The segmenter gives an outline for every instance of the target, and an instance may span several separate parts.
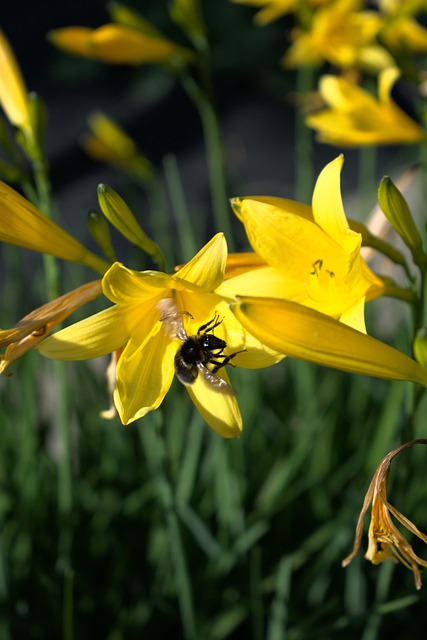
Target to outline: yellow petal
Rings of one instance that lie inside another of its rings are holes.
[[[44,325],[53,323],[58,324],[75,310],[81,306],[94,299],[102,294],[101,280],[96,280],[81,286],[49,302],[34,310],[20,320],[12,329],[6,330],[0,330],[0,347],[20,340],[35,331],[39,331]]]
[[[130,334],[134,328],[129,322],[129,316],[128,309],[124,306],[120,307],[114,306],[93,315],[62,330],[50,336],[39,344],[38,349],[43,356],[53,359],[64,360],[81,360],[94,358],[111,353],[123,347],[129,339]]]
[[[343,112],[352,112],[357,104],[361,109],[370,110],[377,107],[377,102],[373,96],[359,86],[352,83],[340,76],[324,75],[319,79],[319,90],[323,99],[329,106],[335,110]]]
[[[16,245],[39,252],[50,254],[62,259],[81,263],[101,273],[105,272],[109,267],[108,263],[91,252],[69,234],[40,212],[28,201],[5,183],[0,182],[0,241]]]
[[[230,438],[239,436],[242,430],[242,419],[236,397],[231,386],[226,387],[216,388],[207,382],[201,373],[199,374],[195,382],[190,386],[186,387],[191,398],[194,404],[208,425],[220,435],[226,438]],[[226,373],[221,371],[221,376],[229,383]]]
[[[250,271],[266,265],[265,261],[254,252],[242,252],[238,253],[228,254],[226,267],[226,271],[224,277],[226,279],[240,274],[241,273]]]
[[[391,67],[384,70],[379,74],[378,81],[378,97],[380,102],[386,104],[386,105],[395,104],[391,97],[391,93],[393,86],[397,80],[401,75],[400,69],[396,67]]]
[[[274,267],[267,266],[253,269],[245,273],[241,273],[233,277],[227,279],[216,289],[216,293],[233,301],[237,296],[256,296],[282,298],[297,301],[301,303],[309,303],[309,298],[307,294],[307,288],[302,285],[301,277],[295,277],[293,272],[287,273],[285,269],[280,270]]]
[[[340,183],[340,175],[344,160],[343,155],[340,155],[323,169],[318,178],[314,189],[312,202],[313,214],[316,223],[332,238],[339,244],[345,253],[350,256],[359,251],[361,244],[361,235],[349,229],[349,225],[345,215],[341,194]]]
[[[173,280],[178,282],[182,281],[187,288],[197,288],[207,292],[216,289],[222,281],[224,276],[227,258],[227,244],[223,233],[218,233],[187,263],[183,266],[172,276]]]
[[[174,374],[174,356],[178,348],[176,341],[171,340],[163,329],[163,324],[158,321],[151,324],[151,329],[145,337],[140,330],[134,334],[121,355],[117,367],[116,388],[114,394],[114,399],[117,410],[123,424],[128,424],[145,415],[150,411],[159,407],[171,385]]]
[[[287,355],[330,367],[361,374],[396,380],[409,380],[427,387],[427,372],[412,359],[388,345],[349,327],[323,314],[295,303],[282,300],[247,297],[237,301],[233,306],[233,310],[239,320],[248,331],[272,349]]]
[[[123,304],[139,303],[152,299],[156,296],[160,298],[163,291],[176,286],[171,276],[157,271],[137,271],[129,269],[119,262],[115,262],[106,273],[102,281],[104,295],[112,302]],[[164,297],[168,297],[166,293]]]
[[[313,269],[313,264],[326,258],[332,264],[343,262],[343,253],[341,248],[317,225],[306,217],[299,215],[301,204],[288,200],[283,208],[269,203],[267,199],[251,198],[235,198],[233,202],[233,207],[244,224],[249,241],[258,255],[270,265],[280,270],[285,270],[290,278],[299,278],[301,282],[307,277]],[[302,210],[306,210],[308,205],[304,205]],[[330,269],[336,273],[336,268]]]
[[[314,220],[311,206],[292,200],[274,196],[248,196],[244,198],[234,198],[230,199],[230,203],[236,216],[244,223],[244,214],[241,208],[242,203],[246,200],[257,202],[261,204],[267,204],[282,210],[290,211],[294,214],[311,221]]]
[[[341,314],[340,318],[340,322],[361,332],[365,334],[367,333],[366,329],[364,311],[365,302],[365,298],[363,296],[351,307],[346,310]]]
[[[9,121],[14,125],[28,130],[31,128],[30,123],[30,115],[29,106],[26,88],[16,59],[8,41],[0,29],[0,103]]]
[[[305,121],[307,125],[317,130],[319,140],[332,144],[352,146],[360,146],[376,144],[408,144],[426,141],[427,136],[420,126],[398,107],[391,97],[392,86],[400,73],[394,66],[383,70],[380,74],[378,82],[378,100],[366,91],[345,79],[332,76],[325,76],[320,79],[319,88],[323,99],[330,108],[308,116]]]
[[[80,306],[102,294],[101,281],[97,280],[84,285],[34,310],[18,322],[13,329],[0,331],[0,347],[7,346],[5,353],[0,355],[0,373],[4,372],[10,365],[31,349],[35,348],[39,342],[46,338],[54,329],[61,322]]]

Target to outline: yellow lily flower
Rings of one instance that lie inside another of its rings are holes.
[[[116,262],[103,277],[103,293],[115,305],[63,330],[43,341],[38,348],[43,355],[54,359],[75,360],[91,358],[122,350],[117,363],[114,402],[122,422],[128,424],[159,407],[171,384],[175,372],[185,385],[192,400],[208,424],[223,437],[233,437],[240,434],[242,425],[238,404],[223,367],[231,358],[233,364],[245,367],[263,367],[278,361],[281,357],[262,345],[245,331],[230,311],[227,300],[212,292],[223,280],[227,256],[226,242],[223,234],[217,234],[191,261],[183,266],[173,275],[153,271],[135,272]],[[213,359],[204,361],[206,366],[200,367],[199,355],[196,350],[192,368],[182,355],[180,362],[178,353],[189,337],[196,336],[196,343],[212,335],[224,342],[222,348],[215,346],[209,354]]]
[[[306,124],[317,131],[319,141],[335,145],[362,146],[378,144],[414,144],[427,142],[427,133],[395,103],[391,96],[392,87],[400,75],[400,71],[393,66],[381,72],[378,81],[378,99],[374,98],[371,94],[341,77],[326,75],[320,79],[319,90],[324,101],[330,108],[308,116],[305,120]]]
[[[143,32],[121,24],[110,23],[103,25],[96,29],[78,26],[64,28],[52,31],[48,34],[50,41],[59,48],[69,53],[93,59],[112,64],[121,64],[138,65],[168,62],[176,58],[190,60],[193,56],[191,50],[182,47],[165,38]]]
[[[90,251],[69,234],[40,212],[26,199],[5,183],[0,182],[0,241],[54,256],[66,260],[83,264],[101,273],[105,272],[110,266],[107,262]]]
[[[420,590],[422,584],[419,566],[427,567],[427,562],[418,556],[409,542],[393,522],[392,516],[407,530],[427,544],[427,536],[418,530],[415,525],[387,501],[387,490],[390,468],[393,458],[402,451],[417,444],[427,444],[427,440],[421,439],[406,443],[392,451],[382,460],[375,473],[365,497],[363,506],[357,524],[353,552],[341,563],[345,568],[357,554],[361,544],[364,518],[371,504],[371,521],[369,529],[369,546],[364,558],[377,565],[387,560],[395,562],[399,561],[414,573],[415,587]]]
[[[18,64],[15,57],[12,49],[5,35],[0,28],[0,103],[9,121],[14,125],[29,133],[31,132],[30,114],[28,98],[24,81]]]
[[[359,68],[372,72],[376,72],[382,69],[393,65],[393,59],[385,49],[376,42],[376,37],[382,27],[384,19],[377,12],[360,10],[361,2],[357,0],[336,0],[314,13],[310,31],[304,31],[295,28],[292,33],[293,42],[283,58],[283,64],[288,68],[309,65],[317,66],[325,62],[343,68]]]
[[[257,255],[265,262],[265,266],[257,265],[245,272],[226,279],[216,292],[231,299],[244,295],[271,297],[294,301],[332,316],[361,331],[365,331],[364,316],[364,301],[380,296],[384,291],[384,283],[368,267],[360,255],[361,235],[351,230],[345,215],[340,190],[340,174],[344,158],[340,156],[325,167],[319,176],[313,194],[312,207],[286,199],[267,197],[235,198],[232,202],[234,210],[244,225],[249,240]]]
[[[36,347],[39,342],[44,339],[53,329],[78,308],[102,294],[101,279],[86,284],[38,308],[20,320],[11,330],[0,330],[0,348],[6,347],[5,353],[0,355],[0,374],[4,372],[11,364],[21,357],[28,351]]]
[[[426,7],[425,0],[408,0],[405,2],[381,2],[380,9],[384,12],[387,17],[380,35],[382,40],[387,46],[392,51],[398,55],[401,53],[406,54],[410,52],[414,54],[422,54],[427,52],[427,31],[421,24],[417,22],[414,16],[425,11]]]
[[[382,342],[315,310],[291,301],[274,298],[245,296],[238,299],[232,306],[233,311],[241,324],[261,342],[279,353],[340,370],[387,379],[412,381],[427,388],[427,371],[411,358]]]

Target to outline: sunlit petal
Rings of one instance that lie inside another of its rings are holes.
[[[409,357],[384,343],[351,328],[323,314],[295,303],[283,300],[246,297],[233,304],[233,310],[239,320],[248,331],[269,347],[284,354],[330,367],[352,372],[389,379],[408,380],[427,387],[427,372]]]
[[[162,323],[156,321],[147,336],[143,336],[141,330],[135,332],[118,360],[116,387],[114,395],[115,404],[123,424],[128,424],[154,410],[160,405],[172,382],[174,374],[174,356],[178,348],[176,341],[172,341],[163,329]]]
[[[327,258],[332,264],[336,256],[342,262],[342,250],[327,235],[321,228],[307,218],[299,215],[300,204],[286,201],[286,209],[270,204],[265,200],[249,198],[234,198],[233,207],[238,214],[244,225],[250,243],[258,255],[270,265],[286,272],[288,276],[302,279],[309,275],[313,268],[313,263]]]
[[[351,255],[360,250],[361,242],[361,236],[350,229],[346,218],[342,201],[340,185],[340,175],[344,160],[343,155],[340,155],[323,169],[318,178],[314,189],[312,203],[314,219],[324,231],[340,245],[346,254]]]
[[[185,281],[186,287],[190,288],[194,285],[201,290],[206,291],[214,290],[222,281],[224,276],[227,258],[227,244],[223,233],[218,233],[187,263],[177,271],[173,278],[176,282]]]
[[[38,345],[38,349],[42,355],[52,359],[65,360],[78,360],[94,358],[111,353],[126,344],[132,329],[130,325],[128,310],[124,307],[115,306],[102,311],[70,326],[52,335]]]
[[[303,303],[308,300],[307,290],[301,283],[301,275],[297,278],[292,271],[287,272],[283,269],[267,266],[262,266],[229,278],[225,280],[216,290],[218,294],[227,298],[234,300],[236,296],[259,296],[283,298],[296,301]]]
[[[111,301],[115,303],[123,303],[128,304],[134,302],[138,302],[161,295],[161,291],[174,285],[172,278],[166,274],[155,271],[137,271],[129,269],[120,263],[117,262],[112,265],[103,278],[103,291],[105,296]]]
[[[362,296],[354,305],[343,312],[340,317],[340,322],[361,332],[367,334],[365,322],[364,311],[365,300]]]
[[[231,386],[216,388],[205,379],[200,373],[193,385],[186,387],[191,398],[196,407],[209,426],[222,436],[228,438],[239,436],[242,430],[242,420],[237,400]],[[228,377],[225,372],[221,372],[221,376],[229,383]]]
[[[0,29],[0,103],[9,121],[14,125],[26,130],[30,130],[30,113],[27,93],[20,69],[10,45],[3,32]]]
[[[264,260],[254,252],[242,252],[229,254],[228,255],[226,267],[226,271],[224,275],[224,279],[232,277],[251,270],[257,269],[266,265]]]
[[[83,245],[35,208],[32,204],[13,189],[4,183],[0,181],[0,241],[20,246],[25,248],[55,256],[62,259],[81,263],[103,273],[108,269],[109,264],[88,250]]]

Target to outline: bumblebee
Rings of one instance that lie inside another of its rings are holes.
[[[226,365],[238,354],[246,349],[227,355],[223,353],[227,346],[226,342],[214,335],[214,329],[224,321],[216,312],[212,319],[198,328],[197,334],[188,336],[183,326],[182,315],[187,315],[193,318],[189,312],[179,313],[172,299],[164,299],[159,304],[161,311],[161,321],[165,323],[166,330],[172,338],[179,338],[183,343],[175,354],[174,365],[176,375],[182,384],[188,386],[194,384],[200,372],[211,386],[218,389],[232,389],[226,381],[217,375],[217,371]],[[213,365],[212,369],[207,367]]]

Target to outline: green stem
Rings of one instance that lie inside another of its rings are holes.
[[[54,383],[56,387],[56,400],[53,419],[58,431],[60,443],[58,461],[58,511],[62,527],[58,549],[64,576],[63,611],[63,640],[72,640],[73,633],[72,618],[73,614],[72,605],[73,575],[71,567],[72,528],[70,523],[73,503],[71,450],[71,437],[68,407],[68,387],[65,375],[64,363],[56,360],[53,364],[54,376]],[[47,163],[43,157],[33,159],[32,164],[39,208],[47,217],[52,218],[52,209],[51,188],[48,172]],[[53,299],[59,295],[59,270],[56,258],[49,255],[43,255],[45,283],[49,298]]]
[[[72,569],[69,569],[64,572],[64,583],[63,587],[64,591],[63,602],[63,640],[73,640],[74,634],[73,612],[74,606],[73,607],[74,600],[73,596],[74,580],[74,573]]]
[[[394,298],[408,303],[413,305],[417,305],[418,301],[418,297],[415,291],[411,289],[403,288],[398,286],[391,281],[385,279],[385,287],[384,296]]]
[[[297,201],[304,202],[310,202],[313,188],[313,135],[311,130],[305,124],[304,116],[297,111],[295,124],[296,128],[295,138],[296,156],[295,161],[296,173],[295,180],[296,184],[295,189],[295,196]],[[307,67],[299,67],[296,72],[296,91],[297,95],[306,95],[313,90],[314,78],[315,71],[313,67],[305,66]]]
[[[51,188],[47,170],[47,165],[44,159],[35,159],[32,163],[33,173],[36,187],[37,201],[38,208],[50,219],[52,216]],[[52,256],[44,254],[43,259],[45,278],[45,282],[49,298],[52,299],[59,296],[59,272],[56,259]]]
[[[191,77],[184,71],[180,77],[183,86],[198,111],[201,120],[205,145],[213,215],[216,229],[225,233],[230,250],[234,250],[235,245],[231,225],[225,174],[225,165],[219,123],[214,106],[208,97],[209,93],[200,89]]]
[[[224,159],[218,121],[213,107],[208,101],[203,101],[199,106],[199,113],[201,118],[206,148],[209,177],[212,201],[213,213],[216,229],[224,232],[227,238],[230,250],[234,250],[234,242],[232,230],[230,222],[230,209],[228,201],[224,168]]]
[[[168,211],[168,206],[165,191],[157,173],[153,172],[151,179],[142,184],[146,191],[151,214],[150,219],[153,232],[156,241],[161,248],[162,254],[164,258],[163,268],[158,261],[160,271],[166,271],[166,265],[173,265],[175,261],[173,237],[170,231],[170,221]]]
[[[167,154],[163,161],[166,180],[170,196],[172,208],[174,212],[177,223],[181,245],[181,258],[183,261],[192,258],[200,247],[195,226],[192,222],[182,185],[179,172],[179,168],[175,156],[171,154]]]

